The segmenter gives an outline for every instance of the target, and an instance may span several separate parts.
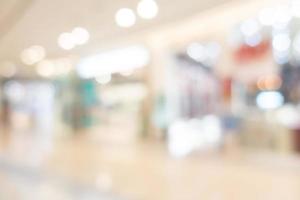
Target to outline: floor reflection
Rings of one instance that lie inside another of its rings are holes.
[[[43,142],[33,133],[30,138],[11,134],[1,143],[0,172],[0,199],[24,200],[29,199],[89,199],[143,199],[148,200],[156,199],[169,200],[190,199],[223,199],[227,200],[244,199],[276,199],[300,199],[300,158],[295,155],[281,155],[268,152],[259,152],[236,150],[235,152],[225,153],[221,151],[199,152],[183,158],[174,158],[168,152],[166,145],[153,141],[134,141],[130,143],[109,139],[106,134],[95,129],[94,131],[81,133],[71,138],[59,139],[53,138],[51,148],[44,148]]]

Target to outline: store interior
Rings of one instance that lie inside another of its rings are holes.
[[[161,200],[231,200],[300,199],[300,0],[186,0],[127,0],[123,1],[69,0],[11,0],[0,2],[0,199],[7,200]]]

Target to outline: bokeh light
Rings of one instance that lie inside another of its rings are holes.
[[[126,8],[120,8],[122,9],[118,10],[115,16],[116,23],[121,27],[128,28],[134,25],[136,21],[136,16],[132,9]]]
[[[76,44],[75,45],[75,41],[73,35],[70,33],[63,33],[59,36],[58,41],[58,43],[61,48],[65,50],[70,50],[74,48]]]
[[[87,43],[90,37],[90,35],[88,31],[84,28],[80,27],[77,27],[73,29],[72,33],[71,33],[75,44],[78,45],[82,45]]]
[[[34,46],[32,46],[22,51],[21,55],[21,59],[24,64],[28,65],[32,65],[44,59],[46,55],[46,51],[45,51],[44,47],[36,45]]]
[[[137,8],[137,12],[140,17],[146,19],[152,19],[156,17],[159,9],[157,4],[155,0],[141,0],[138,4]]]

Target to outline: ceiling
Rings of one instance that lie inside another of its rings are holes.
[[[1,38],[6,34],[7,34],[10,29],[14,26],[23,15],[26,11],[28,7],[32,2],[32,0],[26,0],[22,1],[18,0],[11,0],[7,1],[0,1],[0,38]]]
[[[7,61],[19,62],[19,55],[22,50],[32,45],[41,45],[45,47],[49,58],[53,57],[62,56],[72,53],[72,54],[85,55],[103,48],[109,44],[118,43],[136,35],[144,33],[155,28],[171,22],[185,18],[192,15],[197,14],[204,10],[232,0],[157,0],[160,9],[159,14],[155,20],[144,20],[138,19],[137,23],[134,27],[126,29],[120,28],[115,24],[114,17],[115,13],[119,8],[126,7],[135,9],[138,0],[64,0],[53,0],[49,1],[43,0],[6,0],[0,2],[0,62]],[[88,44],[76,48],[70,52],[60,49],[57,44],[57,38],[63,32],[70,31],[77,26],[81,26],[86,28],[90,32],[91,38]]]

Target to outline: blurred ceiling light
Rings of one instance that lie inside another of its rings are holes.
[[[263,25],[267,26],[271,26],[275,23],[276,19],[274,13],[274,9],[272,8],[266,8],[262,10],[261,10],[259,14],[259,22]]]
[[[55,73],[55,65],[52,61],[48,60],[44,60],[39,63],[38,64],[36,69],[38,74],[39,75],[43,77],[49,78],[50,77],[54,75]]]
[[[260,29],[259,23],[255,20],[253,19],[249,19],[251,20],[248,20],[243,23],[242,22],[241,28],[241,32],[246,36],[251,36],[258,33]]]
[[[289,6],[285,5],[278,5],[280,6],[275,6],[277,7],[263,9],[259,14],[259,18],[258,16],[259,21],[262,25],[269,26],[273,26],[276,28],[280,28],[284,27],[289,23],[292,18],[293,7],[292,10],[291,10]],[[296,11],[299,13],[299,10]]]
[[[72,33],[71,33],[75,44],[78,45],[82,45],[87,43],[90,37],[90,36],[89,32],[85,29],[81,27],[77,27],[73,29]]]
[[[128,28],[134,25],[136,21],[136,17],[134,11],[128,8],[120,8],[122,9],[118,10],[115,16],[116,23],[121,27]]]
[[[79,63],[77,67],[77,71],[79,75],[83,78],[90,78],[108,74],[119,73],[123,71],[133,70],[137,68],[141,68],[145,66],[149,63],[150,57],[148,50],[142,46],[130,46],[130,47],[119,49],[114,50],[102,53],[82,59]]]
[[[292,0],[291,3],[291,12],[294,17],[300,18],[300,11],[299,13],[300,9],[300,1],[298,0]]]
[[[158,7],[157,2],[156,4],[155,0],[141,0],[138,4],[137,8],[137,12],[140,17],[144,19],[152,19],[156,17],[158,13],[159,8]]]
[[[46,55],[45,49],[41,46],[35,45],[36,46],[32,46],[22,51],[21,55],[21,59],[24,64],[28,65],[32,65],[44,59]]]
[[[198,43],[194,43],[190,44],[187,48],[187,52],[188,56],[195,60],[199,62],[203,62],[206,58],[205,47],[202,45]]]
[[[274,49],[275,50],[281,52],[288,51],[290,47],[291,43],[291,38],[290,40],[289,34],[285,33],[278,33],[280,34],[276,34],[273,39],[272,45]]]
[[[275,91],[263,91],[265,92],[261,92],[257,95],[256,102],[258,107],[265,110],[271,109],[275,109],[281,107],[284,103],[284,99],[283,95],[279,92]]]
[[[108,75],[104,75],[97,77],[96,76],[96,81],[100,84],[104,85],[109,83],[110,82],[112,77],[111,76],[109,73]]]
[[[76,44],[74,39],[73,34],[69,33],[63,33],[59,36],[58,41],[58,43],[61,48],[65,50],[70,50],[74,48]]]
[[[245,38],[245,43],[250,46],[253,47],[257,46],[258,45],[262,42],[262,36],[259,34],[255,34],[251,36]]]
[[[276,12],[274,13],[276,16],[276,20],[275,27],[276,25],[279,26],[283,26],[283,27],[287,25],[290,21],[292,18],[292,16],[291,11],[289,6],[285,5],[281,5],[277,7],[276,8]]]

